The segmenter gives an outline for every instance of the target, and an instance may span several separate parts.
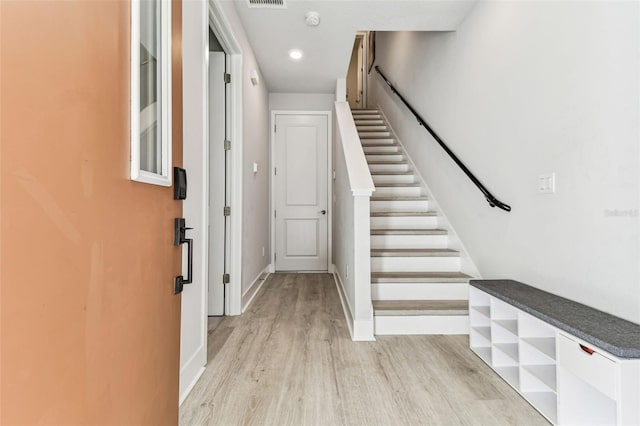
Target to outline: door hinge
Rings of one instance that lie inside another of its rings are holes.
[[[274,168],[274,175],[277,175],[277,168]]]
[[[231,210],[230,206],[225,206],[223,210],[224,217],[225,216],[230,216],[231,212]]]
[[[277,253],[274,253],[274,263],[277,259]]]
[[[228,284],[230,281],[230,274],[226,273],[224,274],[223,275],[223,280],[222,278],[223,284]]]
[[[231,82],[231,75],[229,73],[225,73],[224,76],[224,81],[226,84],[230,84]]]
[[[230,150],[231,146],[231,141],[229,140],[225,140],[224,143],[224,149],[226,150]]]
[[[274,124],[274,133],[277,132],[277,126],[278,125]]]
[[[274,218],[277,217],[277,212],[278,211],[274,210]]]

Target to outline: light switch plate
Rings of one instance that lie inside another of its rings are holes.
[[[555,173],[548,173],[539,175],[538,182],[538,193],[555,193],[556,186],[555,183]]]

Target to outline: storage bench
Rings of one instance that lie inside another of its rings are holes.
[[[558,296],[512,280],[471,280],[469,300],[470,338],[471,349],[552,423],[562,425],[640,425],[640,325],[619,318]]]

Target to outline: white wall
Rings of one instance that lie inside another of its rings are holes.
[[[640,239],[639,60],[639,7],[637,2],[487,2],[480,2],[456,33],[377,33],[376,62],[396,86],[497,198],[513,206],[511,214],[489,207],[478,191],[381,83],[374,71],[371,75],[370,106],[380,104],[485,278],[512,278],[640,323]],[[544,195],[537,192],[537,175],[554,171],[557,176],[557,193]]]
[[[355,314],[355,284],[353,276],[354,254],[354,242],[353,238],[354,220],[354,199],[351,192],[342,144],[342,137],[339,131],[335,131],[333,148],[334,158],[335,179],[333,189],[334,198],[333,211],[333,256],[334,272],[343,290],[345,300],[350,318],[347,318],[352,335],[353,323],[353,318]],[[336,122],[336,117],[334,112],[334,122]],[[349,268],[352,274],[347,273]]]
[[[228,21],[231,25],[242,52],[243,135],[243,161],[242,264],[242,293],[244,294],[269,263],[269,154],[269,101],[267,87],[254,53],[232,2],[221,1],[220,4]],[[253,86],[250,80],[250,72],[255,69],[258,73],[261,81],[257,86]],[[253,174],[253,162],[258,162],[259,171]]]
[[[330,93],[326,94],[312,93],[269,93],[269,110],[313,111],[332,111],[335,99],[335,94]]]

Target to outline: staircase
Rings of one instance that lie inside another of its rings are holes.
[[[438,228],[439,219],[436,211],[431,210],[426,192],[410,165],[404,152],[381,114],[375,110],[352,110],[353,115],[376,189],[371,201],[371,276],[375,331],[375,335],[414,334],[468,334],[468,280],[472,277],[460,272],[461,264],[460,253],[449,248],[449,237],[447,231]]]

